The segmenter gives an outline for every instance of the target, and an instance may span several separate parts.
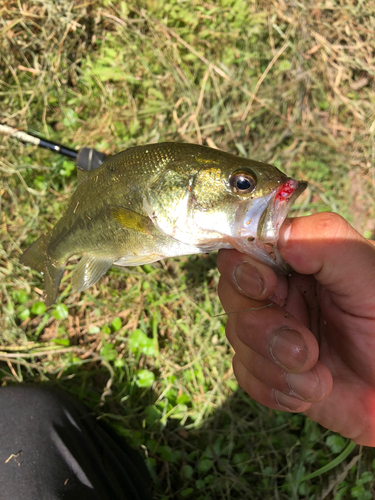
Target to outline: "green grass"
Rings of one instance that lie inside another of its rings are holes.
[[[117,2],[101,1],[86,3],[30,0],[21,4],[5,0],[0,8],[0,121],[78,148],[89,145],[109,154],[133,145],[169,140],[200,143],[275,164],[290,175],[309,180],[309,187],[292,214],[313,213],[328,209],[341,213],[367,236],[375,233],[374,143],[375,9],[371,0],[359,2],[334,0],[324,3],[249,2],[244,0],[222,0],[211,3],[180,1]],[[68,268],[57,304],[46,310],[40,301],[42,277],[17,263],[22,250],[57,221],[77,183],[71,162],[6,138],[0,138],[0,308],[0,383],[43,382],[61,386],[83,400],[145,454],[156,483],[156,498],[237,499],[368,499],[373,497],[373,451],[357,448],[334,469],[305,481],[300,480],[340,457],[346,442],[302,416],[269,411],[249,399],[237,386],[231,370],[231,351],[224,334],[225,317],[216,295],[218,276],[213,255],[169,260],[156,267],[113,269],[95,286],[80,295],[70,295],[69,275],[74,267],[74,261]]]

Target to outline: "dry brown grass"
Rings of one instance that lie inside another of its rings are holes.
[[[310,213],[328,209],[338,211],[368,236],[375,230],[375,5],[373,1],[333,0],[299,2],[230,0],[209,3],[148,0],[144,2],[4,0],[0,6],[0,121],[79,148],[87,144],[110,154],[135,144],[171,140],[201,143],[276,164],[288,173],[307,179],[310,186],[295,213]],[[34,305],[41,287],[40,276],[20,267],[17,259],[24,248],[57,220],[75,186],[75,176],[64,175],[64,163],[49,153],[0,137],[0,306],[1,372],[3,382],[27,380],[57,380],[94,406],[106,394],[108,403],[100,408],[101,413],[123,418],[122,425],[138,425],[140,406],[177,394],[188,392],[190,419],[201,422],[234,391],[228,349],[224,338],[222,318],[209,319],[221,311],[216,296],[217,274],[212,260],[183,260],[136,274],[115,272],[77,301],[64,281],[62,288],[69,317],[57,320],[50,312],[22,317],[22,311]],[[308,472],[317,462],[303,462],[294,435],[304,433],[297,416],[289,421],[249,405],[236,395],[235,403],[217,414],[217,427],[209,439],[215,440],[221,426],[234,442],[248,442],[257,455],[250,458],[252,473],[242,471],[247,483],[237,483],[238,470],[229,462],[215,470],[216,498],[270,498],[288,473],[293,477],[301,459]],[[128,350],[127,335],[138,327],[159,341],[159,359],[135,358]],[[135,392],[130,380],[139,367],[156,371],[155,397]],[[181,462],[171,466],[160,458],[160,490],[169,496],[171,485],[178,479]],[[121,371],[102,349],[110,343],[125,366]],[[116,315],[123,321],[120,332],[103,333]],[[270,426],[283,429],[284,437],[273,440],[267,433]],[[282,491],[280,498],[306,498],[295,489]],[[175,434],[169,436],[167,425],[164,444],[179,441]],[[194,443],[196,451],[207,436],[203,431]],[[273,467],[269,482],[262,469]],[[25,302],[19,301],[19,291],[26,290]],[[57,340],[69,341],[68,347],[52,343]],[[108,398],[109,383],[114,395]],[[312,446],[306,437],[308,452]]]

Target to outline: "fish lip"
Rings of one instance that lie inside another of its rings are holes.
[[[258,228],[257,237],[260,242],[265,243],[273,243],[277,242],[279,235],[279,229],[287,216],[291,207],[295,201],[306,188],[308,184],[306,181],[297,181],[291,178],[287,178],[285,182],[275,191],[275,195],[262,214]]]

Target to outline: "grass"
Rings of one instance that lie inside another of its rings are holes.
[[[20,3],[5,0],[0,8],[0,121],[78,148],[88,145],[110,154],[134,145],[167,140],[199,143],[273,163],[289,174],[309,180],[309,187],[293,215],[328,210],[339,212],[367,236],[374,235],[375,207],[374,197],[375,71],[375,8],[370,0],[360,2],[333,0],[321,4],[304,1],[298,3],[226,0],[211,3],[179,1],[115,2],[31,1]],[[214,255],[167,260],[156,267],[148,266],[112,271],[94,287],[79,296],[70,295],[69,275],[75,264],[69,265],[57,304],[47,310],[40,301],[42,277],[17,263],[21,251],[57,221],[77,183],[71,162],[6,138],[0,138],[1,203],[0,244],[0,375],[2,383],[44,382],[60,386],[82,399],[144,453],[155,480],[157,499],[187,498],[208,499],[260,498],[265,499],[371,499],[374,494],[374,452],[357,448],[334,469],[305,481],[301,479],[332,462],[345,449],[345,441],[301,416],[269,411],[249,399],[237,386],[231,370],[231,352],[224,334],[225,319],[216,295],[217,275]]]

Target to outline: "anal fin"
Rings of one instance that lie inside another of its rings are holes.
[[[108,270],[117,259],[100,257],[88,254],[81,258],[81,259],[74,270],[72,277],[72,286],[75,291],[80,292],[87,289],[98,281]]]

